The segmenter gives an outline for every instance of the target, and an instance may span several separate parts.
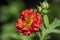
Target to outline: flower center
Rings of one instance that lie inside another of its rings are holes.
[[[33,17],[30,17],[26,20],[28,21],[23,21],[23,25],[26,27],[30,27],[33,21]]]

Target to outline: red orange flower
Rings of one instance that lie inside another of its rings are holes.
[[[40,26],[42,23],[42,15],[39,13],[34,12],[34,10],[32,9],[27,10],[29,9],[22,11],[21,16],[17,21],[16,26],[16,27],[18,30],[18,32],[23,33],[25,35],[30,35],[32,33],[39,31]]]

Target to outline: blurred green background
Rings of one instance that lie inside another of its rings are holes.
[[[30,34],[32,35],[28,36],[28,38],[17,32],[17,30],[15,26],[17,20],[20,16],[20,12],[24,9],[29,8],[35,8],[38,4],[39,6],[39,2],[43,2],[45,0],[0,0],[0,5],[1,3],[0,7],[1,11],[0,9],[0,40],[39,40],[38,36],[34,35],[36,34]],[[58,18],[60,21],[60,0],[48,0],[48,2],[50,6],[49,10],[51,11],[48,13],[49,20],[51,24],[55,18]],[[60,40],[60,34],[52,34],[54,33],[50,34],[51,35],[49,39],[46,40]],[[60,27],[58,28],[56,29],[60,29]]]

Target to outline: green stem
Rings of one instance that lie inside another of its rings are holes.
[[[43,35],[40,40],[44,40],[45,36],[46,35]]]
[[[43,18],[45,26],[48,27],[49,25],[49,20],[47,14],[42,16],[44,17]]]
[[[49,22],[47,14],[45,15],[43,15],[44,25],[45,23],[46,28],[48,28],[49,24]],[[40,39],[40,40],[44,40],[45,38],[48,34],[47,29],[46,30],[42,30],[42,35]],[[44,28],[45,28],[45,27],[44,26]]]
[[[45,39],[46,37],[49,33],[47,32],[48,31],[46,30],[42,32],[42,36],[41,36],[40,40],[47,40]]]

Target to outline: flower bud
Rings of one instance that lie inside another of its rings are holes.
[[[42,10],[42,8],[40,7],[38,7],[38,11],[41,12]]]
[[[48,10],[44,10],[46,9],[42,10],[42,13],[48,13],[50,11]]]
[[[48,2],[44,1],[41,5],[42,8],[44,9],[48,9],[49,7],[49,6]]]

